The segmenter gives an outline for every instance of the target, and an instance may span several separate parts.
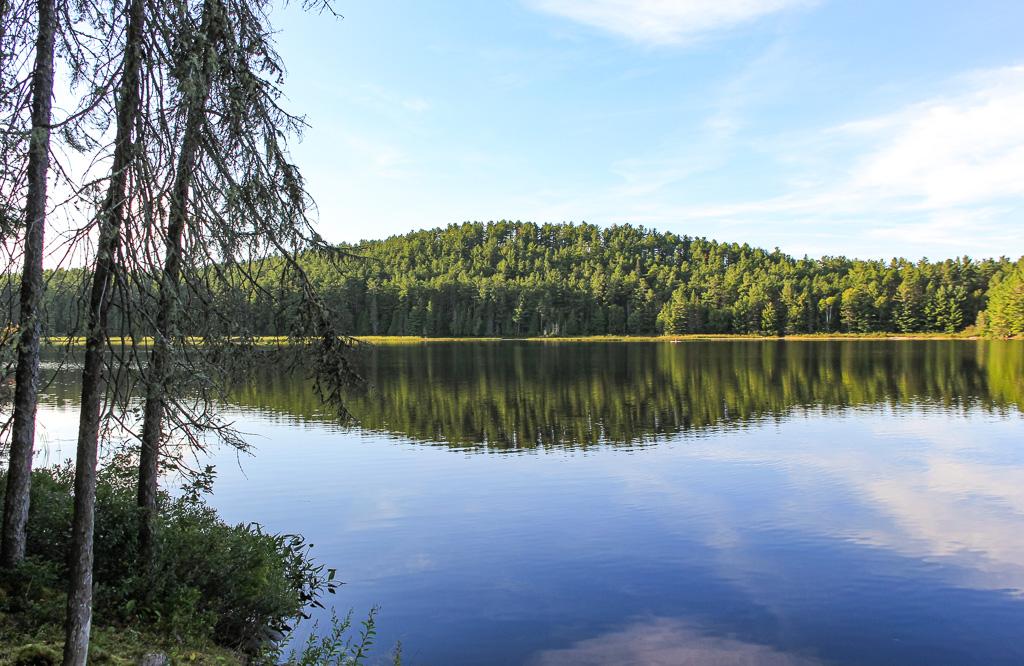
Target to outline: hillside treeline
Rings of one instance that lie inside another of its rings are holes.
[[[604,228],[588,224],[539,224],[504,222],[459,224],[340,247],[358,258],[340,261],[322,256],[305,256],[304,267],[325,300],[341,320],[340,327],[357,335],[473,336],[635,335],[700,333],[773,335],[840,332],[958,332],[978,321],[986,331],[998,335],[1024,334],[1024,261],[960,258],[941,261],[859,260],[842,257],[796,258],[782,252],[623,225]],[[251,329],[268,335],[292,329],[294,290],[272,266],[261,266],[263,289],[244,294],[220,295],[226,305],[254,323]],[[76,321],[72,286],[81,281],[71,273],[55,277],[50,293],[49,328],[54,333],[73,332]],[[985,312],[992,294],[999,312]]]

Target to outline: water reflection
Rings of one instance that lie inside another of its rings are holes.
[[[238,390],[232,412],[258,449],[252,459],[221,458],[214,502],[229,520],[262,522],[273,530],[302,532],[347,583],[338,598],[339,610],[382,604],[380,645],[402,641],[409,664],[743,664],[747,665],[878,664],[1022,664],[1024,651],[1019,639],[1024,622],[1024,344],[1017,342],[773,342],[657,344],[594,344],[486,343],[377,348],[367,361],[374,390],[349,400],[363,427],[337,427],[303,380],[266,371]],[[53,432],[78,399],[71,379],[63,389],[58,381],[39,417]],[[519,447],[520,455],[477,455],[481,450]]]
[[[934,341],[909,343],[894,341],[831,341],[809,342],[745,341],[733,342],[544,344],[535,342],[459,343],[380,347],[369,353],[367,368],[372,390],[350,396],[348,405],[363,428],[429,442],[500,448],[644,443],[683,431],[734,427],[807,410],[835,410],[866,405],[933,406],[945,411],[978,408],[998,413],[1024,405],[1024,345],[1013,342]],[[237,403],[303,420],[329,420],[311,387],[299,377],[268,369],[236,393]]]
[[[733,638],[708,635],[680,620],[671,618],[652,618],[638,621],[622,629],[612,631],[597,637],[580,640],[568,647],[542,651],[528,663],[532,666],[620,666],[624,664],[644,664],[650,666],[678,666],[682,665],[723,666],[755,665],[760,666],[814,666],[823,663],[816,659],[780,652],[768,646],[743,642]]]

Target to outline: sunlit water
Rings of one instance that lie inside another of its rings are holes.
[[[334,600],[339,613],[380,605],[378,655],[401,640],[405,664],[1023,664],[1024,646],[1024,342],[816,342],[605,343],[463,343],[379,348],[365,359],[374,390],[349,400],[361,427],[337,423],[326,414],[303,379],[268,372],[238,392],[233,412],[257,449],[251,458],[223,450],[213,455],[219,474],[212,502],[229,521],[258,521],[275,531],[302,532],[346,584]],[[41,462],[62,460],[72,449],[77,418],[73,384],[57,383],[40,412]]]

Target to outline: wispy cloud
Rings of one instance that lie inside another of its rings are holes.
[[[534,8],[643,43],[657,45],[674,45],[690,43],[703,35],[734,27],[780,11],[810,4],[810,0],[526,0]]]
[[[400,179],[408,176],[408,169],[413,165],[413,160],[401,146],[393,144],[386,140],[370,137],[352,132],[336,132],[336,139],[339,145],[344,146],[351,160],[363,170],[370,173],[376,177],[390,179]]]
[[[881,139],[882,145],[864,158],[854,168],[849,186],[855,190],[906,199],[924,208],[934,209],[990,202],[995,199],[1024,196],[1024,100],[1024,65],[988,73],[981,78],[983,86],[959,97],[926,101],[890,115],[849,125],[845,129],[869,141],[874,137]]]
[[[701,122],[683,121],[673,135],[663,139],[646,153],[622,159],[611,166],[611,171],[625,182],[612,190],[619,195],[646,196],[695,176],[720,169],[728,165],[730,155],[737,147],[740,135],[747,125],[750,107],[786,93],[785,84],[773,79],[771,73],[784,64],[787,50],[785,40],[776,40],[758,56],[749,62],[734,76],[718,86],[708,97],[707,113]],[[761,81],[773,80],[771,87]]]
[[[350,94],[350,100],[375,108],[393,111],[397,109],[402,109],[416,113],[421,113],[432,109],[429,101],[420,96],[405,94],[376,85],[364,84]]]
[[[990,256],[1019,251],[1019,217],[1024,209],[1024,73],[1023,65],[980,72],[952,83],[953,92],[914,103],[888,113],[844,123],[759,146],[778,167],[783,183],[777,194],[761,199],[673,203],[674,195],[682,186],[655,169],[631,170],[618,191],[620,195],[643,194],[646,200],[631,204],[621,199],[618,207],[636,212],[628,218],[663,224],[668,221],[705,222],[717,228],[734,227],[740,235],[768,224],[776,235],[811,230],[826,232],[857,227],[861,241],[872,255],[885,255],[892,244],[943,253],[947,247]],[[804,249],[816,254],[817,246]]]

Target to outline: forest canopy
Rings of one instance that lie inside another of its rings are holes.
[[[464,223],[340,247],[358,260],[342,262],[311,252],[301,261],[307,275],[338,319],[339,329],[357,335],[475,336],[517,336],[634,335],[702,333],[774,335],[843,332],[959,332],[977,321],[985,334],[1012,335],[1024,333],[1022,278],[1024,262],[1013,263],[1010,259],[862,260],[836,256],[798,258],[778,251],[625,225],[549,224],[501,221]],[[268,336],[295,328],[290,304],[298,298],[298,290],[272,268],[264,268],[260,289],[222,296],[225,306],[252,322],[252,329]],[[73,286],[82,280],[71,272],[51,275],[47,312],[49,334],[73,334],[77,324]]]

